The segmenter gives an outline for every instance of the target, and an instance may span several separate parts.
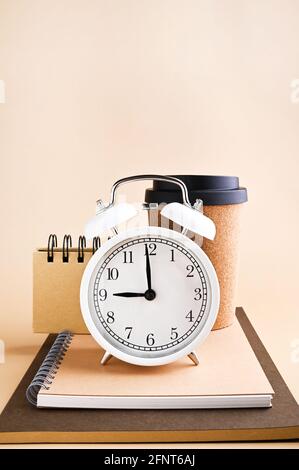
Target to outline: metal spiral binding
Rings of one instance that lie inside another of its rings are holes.
[[[86,237],[80,235],[78,241],[78,254],[77,259],[78,263],[83,263],[84,261],[84,250],[86,247]]]
[[[41,388],[48,390],[53,381],[63,359],[72,340],[73,334],[69,331],[64,331],[59,333],[52,346],[40,367],[37,373],[32,381],[28,387],[26,391],[26,397],[29,402],[33,405],[37,406],[37,396]]]
[[[65,234],[63,240],[63,248],[62,252],[63,254],[62,259],[63,263],[68,263],[69,259],[69,250],[72,246],[72,239],[70,235],[69,234]]]
[[[101,241],[99,236],[95,237],[93,237],[93,246],[92,253],[94,254],[97,250],[97,249],[101,247]]]
[[[47,260],[49,262],[53,262],[54,260],[54,248],[57,247],[57,238],[56,234],[50,234],[48,240]]]

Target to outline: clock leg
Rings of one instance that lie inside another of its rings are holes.
[[[193,350],[188,356],[190,359],[196,366],[199,365],[199,360],[197,355]]]
[[[106,351],[103,356],[101,360],[101,365],[104,365],[108,363],[108,362],[112,357],[112,355]]]

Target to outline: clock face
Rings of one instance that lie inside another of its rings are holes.
[[[139,359],[164,359],[187,348],[199,337],[211,315],[212,292],[210,272],[208,275],[206,263],[208,259],[206,255],[198,256],[202,250],[186,237],[169,230],[158,228],[160,233],[140,234],[116,241],[110,240],[111,247],[102,254],[96,253],[97,259],[84,283],[87,287],[88,319],[88,327],[92,324],[92,330],[97,332],[99,341],[107,350],[113,348],[112,354],[122,358],[122,354],[135,358],[132,362],[139,363]]]

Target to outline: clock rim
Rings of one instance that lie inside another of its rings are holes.
[[[220,289],[216,271],[206,253],[193,241],[181,233],[164,227],[152,226],[145,226],[143,227],[133,228],[114,236],[98,249],[90,259],[86,266],[81,280],[80,291],[80,306],[83,319],[88,330],[97,343],[107,352],[121,360],[132,364],[146,366],[164,365],[173,362],[182,357],[189,354],[202,344],[212,329],[217,317],[220,301]],[[97,328],[93,320],[89,307],[88,291],[91,277],[98,262],[110,249],[129,238],[139,237],[142,236],[159,236],[172,239],[177,242],[181,243],[197,257],[203,265],[208,276],[211,290],[211,294],[210,312],[202,329],[194,339],[180,350],[162,357],[148,358],[134,356],[128,353],[122,351],[110,344]]]

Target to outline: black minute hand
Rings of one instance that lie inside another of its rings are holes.
[[[150,258],[147,244],[145,244],[146,263],[146,274],[147,278],[148,290],[152,290],[151,281],[151,273]]]
[[[118,292],[120,293],[116,293],[112,294],[115,296],[124,297],[145,297],[145,293],[141,293],[127,292]]]

